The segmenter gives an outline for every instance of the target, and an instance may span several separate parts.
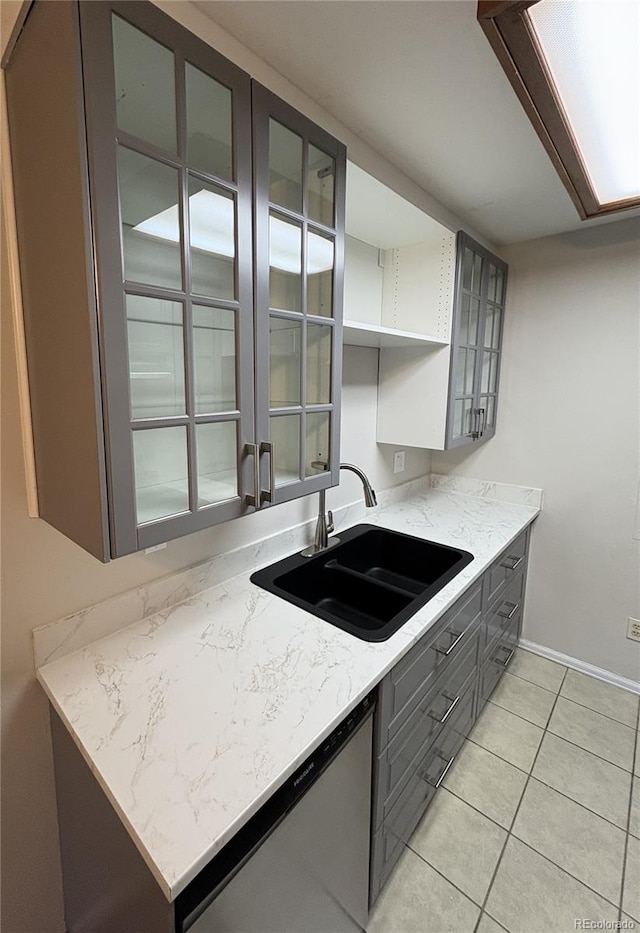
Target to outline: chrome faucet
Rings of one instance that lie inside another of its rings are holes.
[[[313,544],[301,552],[302,556],[311,557],[339,543],[340,539],[336,537],[329,539],[329,535],[334,531],[333,514],[331,510],[326,513],[326,490],[322,489],[319,493],[319,507]],[[354,472],[360,479],[363,486],[365,507],[370,508],[377,505],[376,495],[365,473],[358,466],[348,463],[341,463],[338,468]],[[328,465],[325,461],[313,461],[311,467],[326,470]]]

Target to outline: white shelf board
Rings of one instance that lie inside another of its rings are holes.
[[[445,346],[449,345],[449,341],[441,338],[367,323],[344,320],[343,325],[343,343],[347,345],[382,348],[417,347],[421,345],[428,345]]]

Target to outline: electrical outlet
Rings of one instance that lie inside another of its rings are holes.
[[[640,619],[629,617],[628,619],[627,638],[633,640],[640,641]]]
[[[395,474],[403,472],[405,469],[405,450],[395,451],[393,455],[393,473]]]

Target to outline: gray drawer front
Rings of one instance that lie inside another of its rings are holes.
[[[377,722],[376,749],[379,754],[395,733],[400,728],[434,682],[465,650],[475,626],[480,619],[482,608],[482,582],[474,585],[469,593],[463,595],[459,603],[438,621],[436,631],[428,632],[384,679],[381,686]]]
[[[507,587],[503,589],[499,598],[494,605],[486,614],[486,620],[484,626],[484,642],[483,651],[484,657],[492,650],[493,644],[510,624],[511,620],[517,616],[521,616],[524,597],[525,573],[518,571],[517,575],[510,581]]]
[[[451,723],[441,730],[439,737],[429,748],[417,766],[409,782],[382,825],[373,837],[371,871],[371,906],[375,900],[401,854],[404,847],[424,813],[436,790],[436,785],[451,761],[456,755],[473,725],[474,691],[473,686],[465,694]]]
[[[485,605],[490,608],[510,582],[516,572],[524,571],[527,558],[528,544],[528,529],[526,529],[494,562],[484,575],[485,583]]]
[[[478,650],[480,631],[478,626],[464,654],[453,668],[448,667],[445,675],[441,676],[398,731],[376,762],[376,779],[374,828],[377,828],[390,811],[430,746],[449,722],[457,718],[457,710],[467,692],[474,690],[477,674]]]
[[[517,645],[522,623],[522,607],[507,624],[499,637],[493,642],[483,662],[480,674],[479,691],[480,702],[482,706],[490,696],[508,665],[514,651]]]

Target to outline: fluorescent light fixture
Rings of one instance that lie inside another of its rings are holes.
[[[640,196],[640,0],[541,0],[528,8],[528,14],[586,166],[593,187],[601,204]]]
[[[235,220],[234,199],[203,189],[189,197],[190,242],[192,247],[203,251],[230,258],[235,258]],[[301,227],[270,215],[270,265],[282,271],[301,274]],[[180,239],[179,212],[176,204],[132,227],[134,231],[149,236],[178,243]],[[308,274],[314,274],[333,269],[334,251],[333,241],[308,231],[307,264]]]
[[[235,257],[235,244],[234,229],[235,223],[233,199],[204,189],[189,197],[190,233],[191,247],[231,258]],[[174,205],[135,226],[134,231],[173,242],[179,242],[180,234],[178,206]]]

